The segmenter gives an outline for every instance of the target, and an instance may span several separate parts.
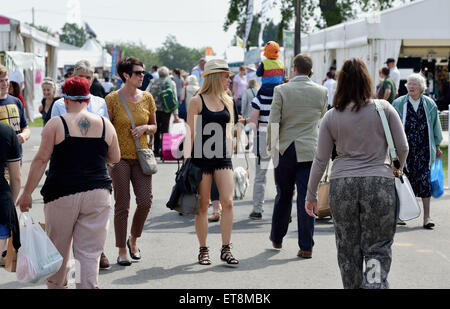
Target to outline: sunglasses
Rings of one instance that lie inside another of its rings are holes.
[[[146,72],[142,70],[143,71],[133,71],[131,72],[137,75],[145,75]]]

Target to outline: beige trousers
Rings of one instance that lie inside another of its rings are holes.
[[[63,263],[59,271],[54,275],[47,279],[47,285],[49,289],[60,289],[68,287],[68,274],[70,270],[70,253],[73,239],[73,252],[76,266],[75,268],[76,288],[87,289],[98,288],[99,260],[105,244],[109,222],[111,207],[111,196],[109,190],[103,189],[99,189],[62,197],[45,205],[44,210],[46,222],[46,232],[63,258]]]

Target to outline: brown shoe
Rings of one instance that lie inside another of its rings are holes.
[[[273,247],[273,248],[277,249],[281,249],[282,247],[282,243],[277,243],[271,240],[273,239],[269,238],[272,243]]]
[[[298,254],[296,255],[299,257],[306,259],[311,259],[312,257],[312,251],[307,251],[299,250]]]
[[[109,261],[103,252],[102,253],[100,259],[99,268],[105,270],[110,268],[110,264]]]

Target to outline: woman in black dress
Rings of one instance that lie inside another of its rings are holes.
[[[230,264],[239,264],[238,260],[233,257],[230,246],[233,217],[233,168],[231,159],[232,151],[232,129],[234,121],[233,99],[227,94],[230,82],[229,78],[231,74],[228,65],[224,60],[213,59],[206,63],[203,75],[204,81],[198,95],[194,96],[191,100],[188,109],[187,121],[189,126],[191,139],[190,143],[186,143],[185,158],[192,157],[193,163],[202,169],[203,176],[199,185],[200,203],[199,213],[195,218],[196,231],[200,246],[200,252],[198,256],[199,264],[204,265],[210,265],[209,251],[206,242],[208,230],[208,209],[210,197],[211,184],[214,177],[219,192],[222,209],[221,222],[222,246],[220,258]]]
[[[57,88],[57,87],[56,83],[52,80],[48,78],[45,78],[42,84],[43,96],[44,96],[41,102],[41,106],[39,107],[39,111],[42,115],[43,120],[44,122],[44,126],[49,121],[51,117],[51,113],[54,102],[58,100],[60,98],[55,96]]]

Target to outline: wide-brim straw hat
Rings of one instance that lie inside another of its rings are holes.
[[[252,71],[257,71],[256,65],[255,64],[251,64],[246,67],[246,68]]]
[[[204,68],[204,72],[202,73],[202,77],[204,77],[210,74],[217,73],[225,72],[230,74],[231,77],[235,74],[231,72],[227,62],[225,60],[219,59],[211,59],[205,64]]]

